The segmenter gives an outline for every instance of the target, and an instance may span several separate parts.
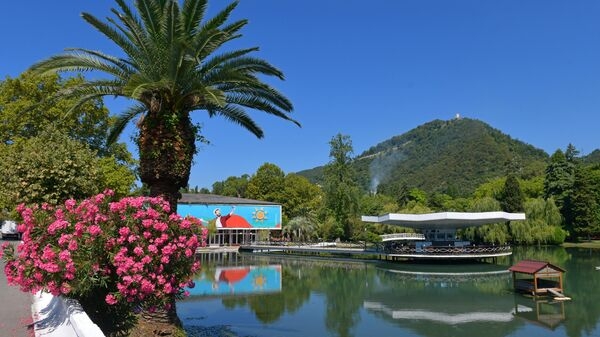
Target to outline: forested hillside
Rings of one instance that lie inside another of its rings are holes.
[[[542,175],[549,155],[543,151],[509,136],[481,121],[465,118],[459,118],[447,121],[437,120],[424,124],[408,132],[385,141],[374,146],[356,157],[354,164],[360,184],[365,190],[405,188],[418,188],[430,193],[437,192],[455,196],[465,196],[471,194],[477,186],[493,178],[505,176],[509,170],[524,178]],[[322,166],[313,169],[297,172],[313,182],[320,183],[322,179]]]

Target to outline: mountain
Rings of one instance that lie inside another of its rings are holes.
[[[354,164],[360,183],[365,190],[376,190],[387,185],[398,184],[411,188],[416,187],[429,193],[436,192],[445,193],[455,196],[466,196],[472,193],[477,186],[491,179],[505,176],[509,170],[517,170],[521,177],[526,178],[542,174],[549,156],[542,150],[515,139],[479,120],[464,118],[458,118],[446,121],[436,120],[422,125],[401,135],[393,137],[372,147],[355,158]],[[321,183],[323,178],[323,166],[297,172],[315,183]]]
[[[582,161],[587,164],[600,164],[600,149],[596,149],[587,155],[582,157]]]

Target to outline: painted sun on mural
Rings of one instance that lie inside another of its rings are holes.
[[[263,207],[259,208],[255,208],[255,210],[256,211],[252,212],[252,217],[254,221],[262,222],[268,219],[267,217],[267,213],[264,209]]]

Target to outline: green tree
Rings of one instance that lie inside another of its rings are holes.
[[[350,239],[352,236],[352,218],[357,215],[359,198],[359,189],[352,163],[351,155],[353,151],[352,143],[350,137],[346,135],[338,134],[330,140],[330,162],[325,166],[324,173],[325,180],[324,182],[325,204],[327,208],[332,214],[335,220],[337,228],[340,228],[344,239]]]
[[[364,194],[360,199],[360,204],[359,210],[361,215],[380,215],[388,213],[393,213],[398,211],[399,207],[394,198],[390,196],[382,194]]]
[[[246,189],[246,194],[247,198],[280,203],[282,200],[282,195],[284,188],[285,173],[276,165],[271,163],[264,163],[249,180]]]
[[[489,224],[481,226],[468,228],[462,231],[460,235],[466,239],[477,242],[504,244],[509,241],[509,234],[506,225],[498,223],[499,224]],[[500,203],[495,199],[491,197],[484,197],[482,198],[474,199],[469,207],[468,211],[473,212],[482,212],[497,211],[500,207]]]
[[[317,185],[310,183],[307,178],[291,173],[285,176],[284,181],[284,189],[282,195],[282,208],[285,218],[290,219],[301,216],[306,217],[309,213],[314,217],[322,206],[323,200],[323,192]]]
[[[550,157],[550,162],[545,171],[544,186],[544,197],[546,198],[553,197],[557,205],[562,212],[565,200],[571,192],[573,184],[574,174],[574,163],[567,161],[565,154],[559,149]]]
[[[547,199],[541,198],[527,200],[524,205],[526,216],[526,220],[522,221],[510,221],[510,230],[512,242],[519,244],[559,244],[565,241],[567,233],[561,227],[561,215],[552,198]]]
[[[59,130],[49,129],[34,137],[19,139],[10,145],[0,145],[0,172],[4,172],[0,177],[0,208],[7,212],[13,211],[17,204],[24,203],[29,205],[45,203],[56,204],[70,198],[83,199],[99,192],[109,187],[121,195],[128,194],[136,178],[127,167],[121,165],[112,157],[97,158],[96,153],[84,144],[74,140]]]
[[[259,138],[263,137],[263,131],[246,112],[246,108],[258,110],[296,123],[288,114],[293,108],[291,102],[275,89],[259,79],[260,75],[273,76],[283,80],[283,73],[264,60],[250,56],[257,48],[236,49],[216,54],[217,49],[222,50],[241,35],[240,31],[248,22],[244,19],[228,23],[229,16],[238,3],[233,2],[210,19],[204,17],[207,5],[207,0],[186,0],[181,3],[175,0],[135,0],[133,9],[123,0],[116,0],[118,7],[112,10],[116,17],[104,22],[87,13],[81,14],[84,19],[122,50],[125,57],[111,56],[95,50],[76,48],[33,65],[31,69],[37,73],[49,73],[59,71],[98,71],[110,77],[92,79],[71,88],[66,94],[80,99],[74,107],[102,96],[118,96],[136,100],[138,104],[123,112],[112,130],[110,140],[116,139],[130,121],[138,117],[139,178],[149,189],[151,195],[166,197],[175,212],[180,189],[187,186],[200,129],[191,122],[190,112],[205,111],[208,117],[220,116],[248,130]]]
[[[62,78],[56,74],[49,74],[41,76],[34,75],[30,72],[26,72],[15,78],[8,77],[0,83],[0,115],[2,119],[0,126],[0,143],[9,145],[21,139],[26,139],[37,136],[49,128],[62,132],[72,139],[86,144],[100,156],[112,156],[122,163],[128,165],[133,165],[133,160],[124,143],[107,144],[106,135],[109,129],[115,122],[115,117],[111,117],[108,110],[99,98],[93,99],[79,106],[69,114],[65,113],[70,110],[77,101],[77,99],[60,94],[84,83],[84,79],[80,77]]]
[[[409,189],[407,185],[404,181],[395,181],[385,184],[379,184],[378,187],[377,194],[383,194],[394,197],[396,201],[399,206],[404,205],[408,201]]]
[[[299,242],[311,241],[316,235],[316,219],[313,212],[305,215],[295,217],[290,220],[283,226],[282,230],[284,235],[291,237],[293,241],[301,241]]]
[[[246,174],[239,177],[233,176],[229,177],[224,181],[219,182],[215,182],[212,186],[212,193],[218,195],[229,196],[241,198],[246,198],[246,191],[249,181],[250,176]]]
[[[593,183],[590,169],[585,167],[577,166],[575,172],[575,177],[573,186],[573,190],[566,203],[566,207],[570,211],[568,212],[572,217],[572,221],[568,222],[570,231],[574,238],[581,237],[585,237],[589,238],[592,234],[600,232],[600,207],[593,189]]]
[[[524,196],[521,190],[519,182],[514,174],[509,174],[500,195],[500,202],[502,210],[506,212],[514,213],[519,212],[523,212],[524,208],[523,204],[524,202]]]

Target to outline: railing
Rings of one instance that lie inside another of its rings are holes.
[[[404,247],[386,247],[384,252],[391,254],[411,254],[434,255],[466,255],[489,254],[508,252],[512,251],[510,245],[501,245],[499,246],[472,246],[458,247],[448,246],[450,247],[442,246],[431,246],[419,248],[403,246]]]
[[[420,233],[396,233],[394,234],[388,234],[380,235],[381,238],[383,242],[387,241],[404,240],[425,240],[425,238],[424,234]]]

